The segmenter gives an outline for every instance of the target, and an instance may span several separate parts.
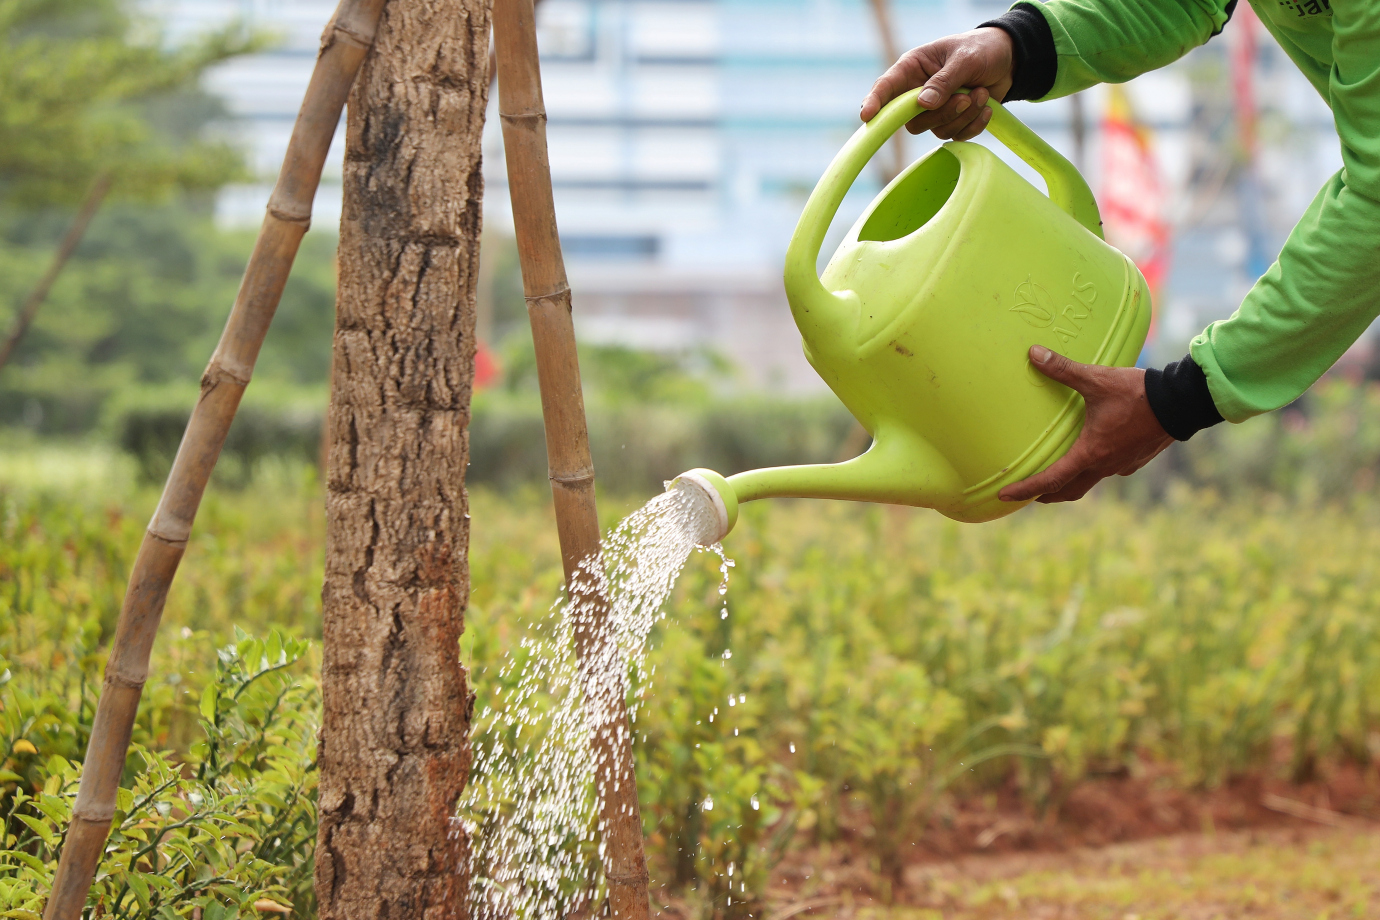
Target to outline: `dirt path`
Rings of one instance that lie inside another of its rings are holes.
[[[857,920],[1208,920],[1319,920],[1380,917],[1380,825],[1356,823],[1340,828],[1308,826],[1207,834],[1190,834],[1062,853],[975,856],[910,868],[906,875],[906,906],[886,907],[869,898],[827,897],[792,898],[782,890],[768,920],[788,920],[792,917],[848,917]]]

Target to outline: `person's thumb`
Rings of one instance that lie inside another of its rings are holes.
[[[974,68],[964,65],[969,62],[969,58],[963,55],[955,56],[951,54],[941,67],[927,81],[916,99],[921,108],[932,111],[940,107],[957,91],[963,88],[977,74],[968,72]]]
[[[1090,371],[1092,366],[1074,361],[1041,345],[1033,345],[1029,350],[1029,356],[1032,363],[1039,371],[1047,377],[1063,384],[1086,396],[1086,391],[1092,383]]]

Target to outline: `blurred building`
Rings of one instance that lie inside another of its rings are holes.
[[[804,361],[779,281],[781,262],[797,216],[814,182],[856,125],[860,100],[883,65],[878,27],[869,0],[541,0],[538,21],[557,211],[583,340],[659,349],[711,347],[734,361],[744,385],[794,392],[822,386]],[[1235,23],[1221,36],[1173,66],[1130,83],[1129,94],[1139,119],[1153,130],[1174,233],[1167,279],[1160,297],[1157,358],[1172,358],[1206,321],[1229,314],[1253,279],[1262,250],[1271,259],[1291,225],[1340,161],[1329,111],[1263,31],[1251,70],[1260,104],[1257,153],[1251,170],[1242,168],[1227,59]],[[282,36],[274,50],[225,65],[212,75],[210,88],[224,95],[263,182],[226,191],[219,207],[227,223],[257,225],[332,5],[318,0],[158,0],[155,9],[175,39],[237,16]],[[1106,94],[1100,87],[1083,94],[1084,142],[1077,145],[1069,101],[1015,105],[1016,114],[1083,166],[1095,191],[1100,187],[1098,125]],[[998,15],[1006,4],[965,0],[890,0],[898,45],[906,48]],[[486,220],[492,230],[511,226],[500,133],[493,105],[485,142]],[[315,210],[317,228],[331,228],[339,217],[339,136]],[[881,165],[863,176],[836,219],[831,238],[838,239],[881,185]],[[938,142],[906,136],[907,157],[916,158]],[[993,147],[1038,186],[1040,180],[997,146]]]

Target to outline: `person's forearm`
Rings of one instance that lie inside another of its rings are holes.
[[[1119,83],[1168,64],[1221,31],[1236,3],[1222,0],[1051,0],[1045,3],[1020,2],[1004,15],[982,25],[1001,28],[1011,36],[1017,52],[1011,99],[1048,99],[1068,95],[1102,82]],[[1044,29],[1039,25],[1032,17],[1043,19]]]
[[[1380,30],[1373,0],[1332,0],[1332,60],[1326,92],[1340,139],[1343,167],[1319,193],[1290,234],[1277,261],[1255,285],[1231,319],[1214,323],[1192,342],[1192,357],[1205,373],[1216,407],[1227,420],[1237,421],[1287,405],[1304,392],[1355,342],[1380,312]]]
[[[1192,358],[1203,370],[1216,407],[1226,419],[1235,422],[1282,407],[1298,398],[1353,344],[1380,312],[1380,202],[1349,189],[1342,171],[1322,190],[1289,237],[1278,260],[1254,286],[1232,318],[1212,324],[1191,343]]]

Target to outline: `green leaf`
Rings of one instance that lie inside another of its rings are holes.
[[[48,865],[38,858],[28,853],[18,850],[9,850],[6,854],[7,856],[18,860],[35,872],[45,876],[48,872]]]
[[[37,818],[23,814],[14,816],[26,825],[50,847],[56,847],[59,840],[58,836],[47,823]]]
[[[200,703],[199,709],[200,713],[208,722],[214,725],[216,717],[217,703],[217,687],[215,683],[208,683],[203,692]]]
[[[45,793],[36,797],[34,804],[47,818],[56,824],[61,825],[66,823],[70,817],[71,806],[68,800]]]
[[[148,882],[144,874],[136,871],[126,872],[126,879],[134,892],[145,914],[149,912],[150,906]]]

